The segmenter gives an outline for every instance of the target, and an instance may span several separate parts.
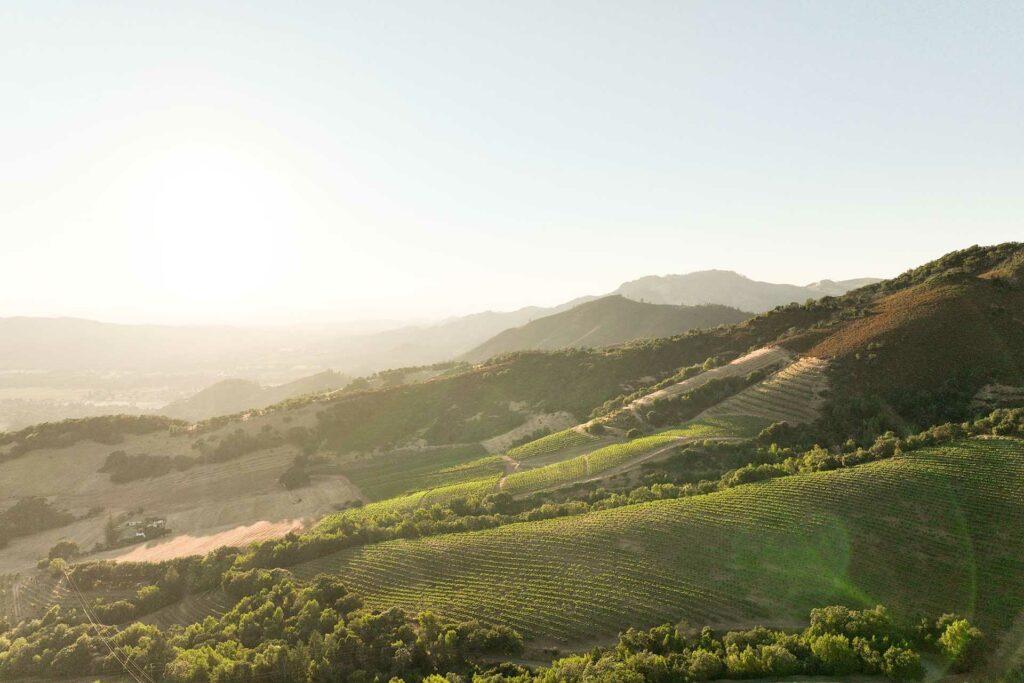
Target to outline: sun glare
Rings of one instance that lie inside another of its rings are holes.
[[[230,302],[258,293],[290,268],[289,255],[295,207],[287,180],[259,158],[226,148],[186,146],[154,156],[131,180],[130,202],[136,251],[146,250],[148,258],[138,260],[152,267],[144,275],[151,285],[193,302]]]

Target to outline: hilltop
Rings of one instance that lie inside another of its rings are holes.
[[[616,295],[581,304],[566,311],[541,318],[523,326],[505,330],[462,356],[464,360],[481,361],[494,356],[515,351],[552,350],[573,347],[604,347],[635,340],[674,336],[695,329],[735,324],[747,319],[752,315],[728,307],[715,305],[689,306],[676,306],[641,303]]]

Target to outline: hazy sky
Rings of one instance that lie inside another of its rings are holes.
[[[728,267],[759,279],[802,283],[827,277],[890,276],[954,248],[1024,238],[1024,3],[926,2],[468,2],[53,2],[26,0],[0,5],[0,315],[77,315],[117,321],[228,322],[425,317],[559,302],[643,275]]]

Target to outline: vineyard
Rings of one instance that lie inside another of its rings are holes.
[[[472,495],[483,496],[498,490],[499,477],[495,474],[476,479],[408,494],[379,501],[326,516],[311,528],[310,532],[315,535],[321,533],[331,533],[338,525],[342,519],[355,519],[366,518],[393,512],[401,513],[436,504],[442,504],[454,499]]]
[[[642,454],[679,441],[677,437],[666,435],[655,435],[635,439],[625,443],[611,445],[597,450],[587,455],[590,474],[602,473],[625,464]]]
[[[671,435],[655,435],[636,439],[623,443],[609,445],[579,456],[560,462],[533,469],[517,472],[506,477],[501,486],[501,490],[514,494],[523,494],[556,487],[603,473],[624,465],[642,455],[664,446],[680,441],[679,437]]]
[[[553,488],[600,475],[606,475],[612,471],[650,458],[664,451],[666,447],[676,443],[681,444],[700,439],[752,438],[769,423],[762,418],[746,416],[728,416],[697,420],[675,429],[667,430],[654,435],[637,438],[627,442],[608,445],[579,456],[545,466],[515,472],[504,479],[501,484],[501,490],[514,494],[524,494]]]
[[[627,407],[635,413],[641,412],[658,401],[688,393],[714,380],[730,377],[741,377],[775,365],[789,362],[792,356],[789,352],[780,347],[764,347],[742,356],[723,366],[713,368],[637,399]]]
[[[142,617],[138,621],[142,623],[155,625],[165,630],[173,625],[186,625],[202,622],[207,616],[218,617],[230,609],[236,601],[229,596],[221,588],[198,594],[191,594],[179,601]]]
[[[81,609],[81,602],[78,596],[69,586],[65,578],[60,576],[56,577],[46,571],[33,570],[19,575],[6,574],[0,577],[0,617],[10,620],[40,617],[50,608],[57,604],[63,609]],[[112,602],[135,594],[135,590],[113,589],[90,591],[85,597],[90,602],[98,598]]]
[[[811,422],[818,417],[828,388],[828,380],[826,375],[827,361],[812,357],[805,357],[763,381],[727,399],[705,411],[701,417],[716,417],[740,415],[759,417],[771,422],[783,421],[795,424]]]
[[[503,469],[502,460],[496,457],[480,458],[485,452],[481,445],[469,445],[419,450],[408,449],[361,459],[354,459],[340,466],[341,471],[370,500],[382,500],[413,491],[453,484],[480,477],[492,472],[496,474]]]
[[[508,450],[506,455],[517,460],[525,460],[591,444],[598,441],[598,438],[583,431],[572,429],[567,429],[541,438]]]
[[[967,441],[850,469],[792,476],[697,497],[647,503],[559,519],[510,525],[485,531],[382,543],[346,550],[293,568],[299,577],[309,578],[323,571],[340,574],[375,607],[400,606],[414,611],[429,608],[451,618],[474,618],[511,625],[532,639],[565,644],[608,638],[623,628],[684,620],[716,626],[797,625],[811,607],[825,604],[888,605],[899,614],[957,612],[971,616],[986,630],[1008,628],[1024,603],[1024,492],[1024,444],[1017,440],[992,438]]]
[[[753,438],[769,425],[770,421],[759,417],[743,415],[730,415],[719,417],[705,417],[694,420],[680,427],[659,432],[660,435],[699,439],[726,438]]]
[[[22,576],[8,575],[0,576],[0,619],[39,618],[51,607],[58,605],[64,610],[81,609],[83,598],[90,607],[95,600],[100,599],[108,603],[132,597],[136,594],[136,589],[115,588],[83,591],[80,597],[69,585],[65,577],[54,577],[49,572],[35,571]],[[231,607],[234,601],[220,589],[199,594],[189,595],[182,600],[139,619],[143,623],[155,624],[165,629],[173,624],[185,625],[202,621],[206,616],[219,615]]]
[[[586,460],[586,456],[578,456],[568,460],[538,468],[518,472],[507,477],[502,484],[502,490],[512,494],[523,494],[553,487],[584,478],[589,474]]]

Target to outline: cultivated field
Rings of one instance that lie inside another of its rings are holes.
[[[749,416],[761,418],[769,422],[783,421],[795,424],[811,422],[819,416],[829,384],[825,373],[829,362],[815,357],[804,357],[763,381],[740,392],[705,411],[700,417]]]
[[[793,476],[688,499],[660,501],[561,519],[511,525],[492,530],[378,544],[348,550],[293,568],[305,579],[323,571],[339,574],[377,608],[397,605],[414,611],[429,608],[452,618],[476,618],[514,626],[532,639],[564,644],[612,637],[623,628],[682,620],[720,627],[799,624],[811,607],[839,602],[855,605],[886,604],[903,616],[957,612],[969,615],[988,630],[1006,629],[1024,606],[1024,469],[1024,443],[1011,439],[977,439],[846,470]]]
[[[526,460],[578,447],[584,447],[600,441],[597,437],[585,432],[574,429],[567,429],[535,440],[528,443],[508,450],[505,455],[520,461]]]
[[[744,355],[723,366],[711,369],[687,379],[639,398],[629,404],[627,408],[640,415],[655,402],[687,393],[700,387],[710,381],[730,377],[741,377],[774,365],[789,363],[792,359],[792,354],[781,347],[773,346],[759,349]]]
[[[218,617],[232,608],[236,601],[219,588],[205,593],[188,595],[182,600],[138,619],[139,622],[158,626],[165,630],[174,624],[183,625],[202,622],[208,616]]]
[[[369,500],[381,500],[420,490],[460,483],[492,474],[498,474],[504,470],[504,463],[499,456],[480,457],[487,451],[479,444],[464,445],[426,449],[406,449],[379,455],[369,455],[340,464],[340,470]]]

